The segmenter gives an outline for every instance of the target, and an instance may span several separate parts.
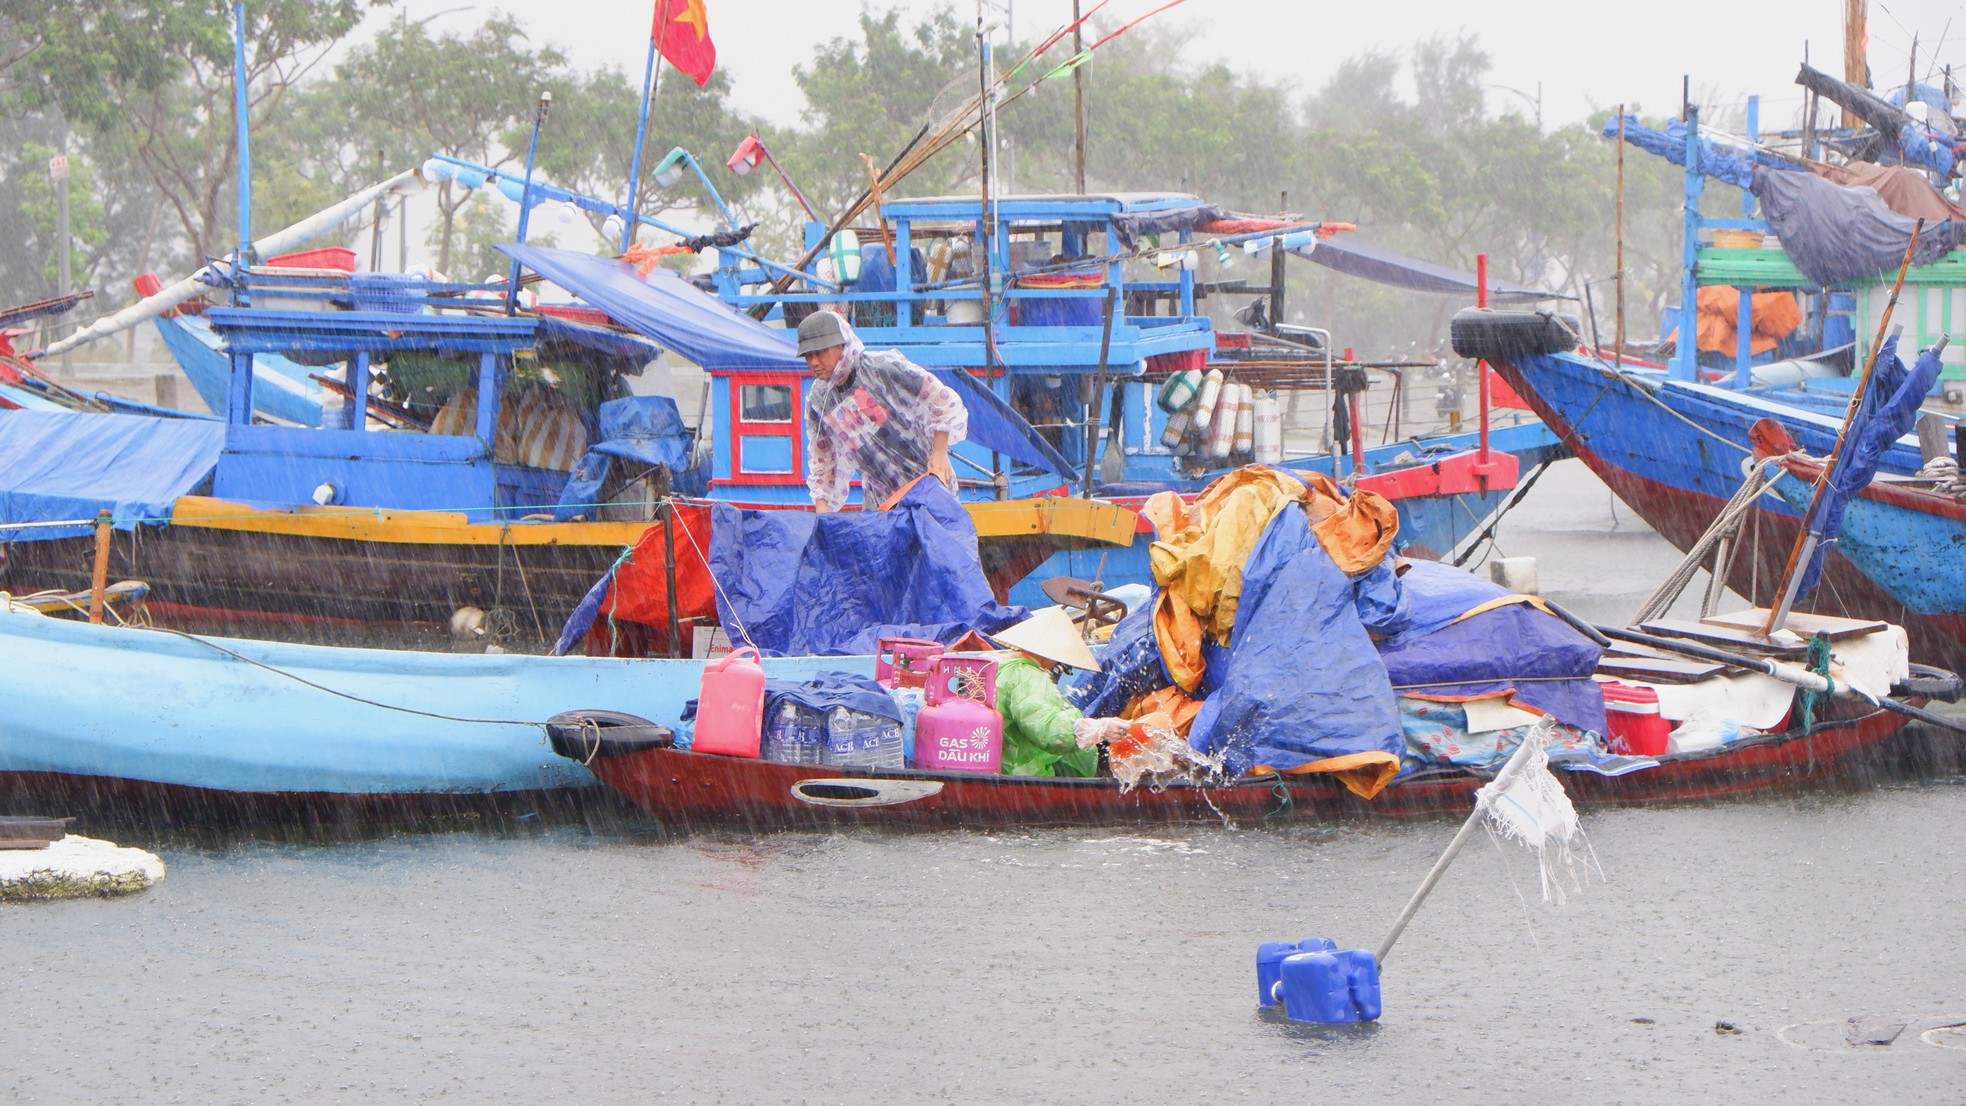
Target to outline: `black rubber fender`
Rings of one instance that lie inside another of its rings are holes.
[[[1910,670],[1908,676],[1893,685],[1891,693],[1896,698],[1917,697],[1930,701],[1958,702],[1962,694],[1962,678],[1950,670],[1913,663],[1909,666]]]
[[[1453,351],[1464,358],[1507,362],[1522,357],[1572,351],[1578,344],[1578,323],[1575,317],[1540,311],[1467,308],[1456,313],[1451,320],[1450,333]]]
[[[595,759],[621,756],[674,745],[674,733],[667,727],[631,714],[602,710],[579,710],[556,714],[545,724],[550,744],[557,754],[585,764]]]

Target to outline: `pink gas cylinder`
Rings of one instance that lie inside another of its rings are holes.
[[[997,662],[991,658],[942,655],[932,663],[926,688],[926,702],[917,719],[913,761],[915,767],[932,770],[995,773],[1000,770],[1002,757],[1002,720],[995,708]]]
[[[755,759],[760,755],[765,689],[765,675],[758,662],[758,650],[745,646],[706,664],[701,679],[697,713],[691,746],[692,751],[721,754]]]
[[[877,682],[889,688],[925,688],[933,661],[942,654],[944,647],[940,642],[900,638],[884,638],[879,640],[875,674]]]

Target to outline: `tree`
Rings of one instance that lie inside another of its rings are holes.
[[[535,110],[541,91],[572,89],[576,78],[566,70],[564,55],[550,46],[533,48],[517,21],[496,15],[465,35],[449,31],[432,39],[420,23],[401,22],[355,50],[335,69],[335,88],[324,91],[326,111],[340,122],[331,139],[340,163],[371,167],[378,149],[392,166],[418,165],[435,153],[500,168],[522,163]],[[439,217],[437,268],[450,271],[458,215],[472,194],[452,181],[442,181],[435,190]]]
[[[236,168],[231,5],[216,0],[127,0],[119,4],[65,4],[52,6],[43,25],[42,44],[24,65],[37,82],[30,91],[79,127],[110,143],[122,143],[174,216],[194,257],[221,254],[234,236],[228,226],[236,214]],[[277,115],[286,97],[357,24],[366,0],[267,0],[249,7],[245,41],[249,126],[255,128]]]

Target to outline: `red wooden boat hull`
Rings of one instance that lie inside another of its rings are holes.
[[[1468,812],[1483,779],[1462,773],[1429,774],[1396,782],[1371,801],[1361,799],[1327,776],[1259,777],[1217,787],[1122,788],[1117,780],[1026,778],[976,774],[836,769],[652,748],[593,760],[588,766],[608,786],[674,831],[718,826],[760,830],[853,824],[974,828],[1122,823],[1253,822],[1275,819],[1318,820],[1367,816],[1421,816]],[[1854,758],[1897,734],[1907,719],[1895,713],[1879,711],[1825,725],[1811,736],[1785,736],[1662,762],[1658,767],[1616,777],[1558,771],[1565,789],[1579,806],[1701,800],[1775,789],[1831,778],[1847,770]]]

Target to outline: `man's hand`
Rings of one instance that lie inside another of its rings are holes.
[[[840,509],[839,505],[815,496],[813,502],[817,513],[835,513]]]
[[[953,489],[956,485],[956,478],[948,453],[948,432],[939,431],[934,434],[929,451],[928,472],[936,477]]]

